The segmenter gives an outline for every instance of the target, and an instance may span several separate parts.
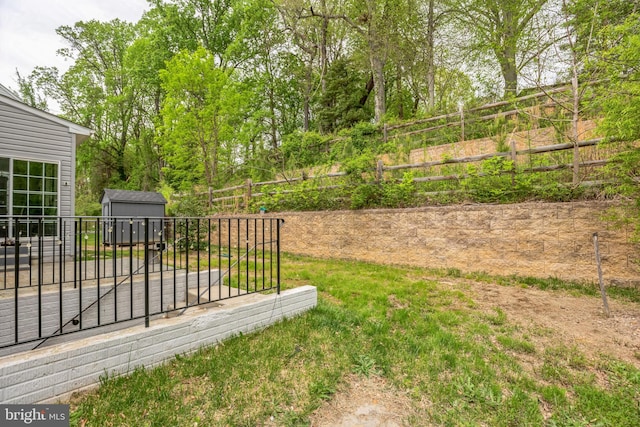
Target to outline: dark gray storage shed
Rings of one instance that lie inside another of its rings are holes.
[[[104,236],[104,244],[109,245],[124,245],[145,243],[145,235],[143,218],[149,218],[150,222],[149,228],[150,234],[147,242],[159,242],[159,234],[163,228],[163,220],[165,213],[166,200],[160,193],[150,192],[105,189],[101,198],[102,210],[105,225]]]

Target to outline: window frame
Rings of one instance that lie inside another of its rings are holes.
[[[6,186],[6,214],[0,215],[13,219],[7,224],[3,224],[0,228],[0,238],[6,239],[23,238],[32,238],[38,236],[45,238],[57,237],[58,233],[57,227],[49,223],[57,223],[57,219],[60,215],[61,203],[61,181],[62,169],[60,160],[53,161],[19,156],[0,155],[0,158],[9,160],[9,168]],[[20,219],[35,218],[43,218],[43,228],[41,234],[38,225],[38,220],[24,224],[18,233],[14,230],[16,216]],[[26,170],[21,166],[19,175],[15,173],[16,162],[25,162]],[[16,178],[23,180],[25,188],[15,189]],[[15,200],[19,195],[21,199],[21,205],[15,206]],[[46,221],[47,217],[55,218],[55,221]],[[33,182],[35,189],[30,188]],[[51,210],[55,210],[55,214],[51,214]],[[6,170],[0,172],[6,174]],[[22,212],[15,210],[20,208]]]

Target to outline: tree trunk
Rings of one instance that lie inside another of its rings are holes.
[[[213,132],[212,139],[213,144],[209,147],[210,142],[206,141],[202,141],[202,148],[205,171],[205,176],[207,180],[207,187],[214,187],[214,182],[218,174],[218,147],[220,147],[220,128],[218,125],[218,116],[217,112],[213,116],[212,130]]]
[[[278,146],[277,141],[277,124],[275,108],[275,97],[272,84],[269,89],[269,101],[271,129],[270,128],[271,138],[271,143],[273,150],[277,150]]]
[[[518,20],[511,10],[503,9],[503,20],[500,26],[504,29],[504,33],[496,36],[503,38],[501,42],[495,44],[502,47],[496,55],[500,64],[505,86],[504,98],[516,97],[517,93],[517,68],[516,64],[517,44],[518,37],[515,28],[518,24]]]
[[[326,93],[326,75],[328,68],[327,49],[328,29],[329,19],[326,14],[326,0],[321,1],[322,18],[320,52],[320,76],[321,98],[322,99]],[[319,133],[324,134],[327,130],[323,125],[322,121],[318,119],[317,124]],[[328,105],[324,106],[328,108]]]
[[[427,31],[427,78],[428,100],[428,107],[431,111],[435,105],[435,87],[434,42],[435,23],[434,10],[434,0],[429,0]]]
[[[127,144],[127,140],[125,135],[123,131],[120,138],[120,145],[117,150],[116,167],[116,171],[118,175],[120,181],[125,182],[127,181],[127,175],[126,171],[124,157],[125,159],[125,152]]]
[[[321,35],[321,44],[320,48],[321,54],[321,87],[322,95],[326,94],[326,80],[325,76],[328,68],[327,63],[327,39],[329,18],[326,15],[326,0],[321,0],[321,6],[323,15]]]
[[[126,170],[124,164],[124,159],[122,156],[118,161],[117,168],[117,172],[119,179],[122,183],[127,181],[127,177]]]
[[[402,120],[404,119],[404,115],[402,85],[402,69],[400,65],[398,63],[397,68],[397,72],[396,89],[398,93],[398,118]]]
[[[364,94],[359,101],[359,105],[363,106],[365,105],[368,99],[370,94],[374,87],[373,75],[372,73],[365,87],[365,92]]]
[[[213,178],[213,174],[212,170],[213,166],[212,161],[213,160],[209,154],[207,143],[201,135],[199,143],[203,162],[205,179],[206,179],[206,183],[208,187],[212,187]]]
[[[303,129],[304,133],[309,131],[310,117],[310,102],[308,90],[305,89],[305,94],[303,104],[303,115],[304,113],[303,120]]]
[[[516,97],[517,93],[517,74],[515,49],[505,48],[502,55],[499,59],[505,87],[504,98]]]
[[[572,114],[572,124],[571,141],[574,145],[573,152],[573,184],[577,185],[580,179],[579,174],[579,164],[580,156],[578,144],[579,138],[579,132],[578,128],[579,120],[579,105],[580,99],[578,83],[579,83],[578,76],[578,66],[575,59],[575,52],[573,56],[572,73],[572,77],[571,81],[572,85],[573,109]]]
[[[375,109],[375,122],[380,123],[386,111],[385,98],[385,86],[383,69],[384,67],[384,61],[376,55],[376,49],[371,45],[370,62],[372,70],[374,85]]]
[[[220,145],[219,134],[218,117],[216,113],[213,118],[213,143],[211,159],[210,175],[207,179],[207,183],[208,187],[214,187],[214,182],[217,176],[218,168],[218,149]],[[204,161],[207,161],[206,157]]]

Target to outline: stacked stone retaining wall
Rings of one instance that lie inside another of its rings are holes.
[[[281,213],[273,214],[286,220],[281,232],[283,252],[323,257],[353,259],[382,263],[411,265],[430,268],[456,268],[466,272],[484,272],[497,275],[515,275],[545,278],[554,277],[570,280],[596,282],[597,274],[592,233],[598,232],[604,278],[608,284],[640,287],[640,273],[636,261],[639,257],[638,247],[629,243],[630,229],[614,229],[600,218],[616,204],[604,202],[573,202],[569,203],[530,203],[510,205],[472,205],[385,210],[339,211]]]

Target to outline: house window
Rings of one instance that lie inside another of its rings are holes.
[[[18,159],[0,158],[0,215],[11,214],[15,216],[39,217],[58,216],[59,184],[59,167],[57,163],[51,163]],[[18,230],[20,237],[47,236],[56,235],[56,221],[39,220],[35,218],[18,218],[20,224]],[[4,230],[13,227],[11,223],[7,228],[3,223]],[[5,231],[5,238],[9,232]]]

